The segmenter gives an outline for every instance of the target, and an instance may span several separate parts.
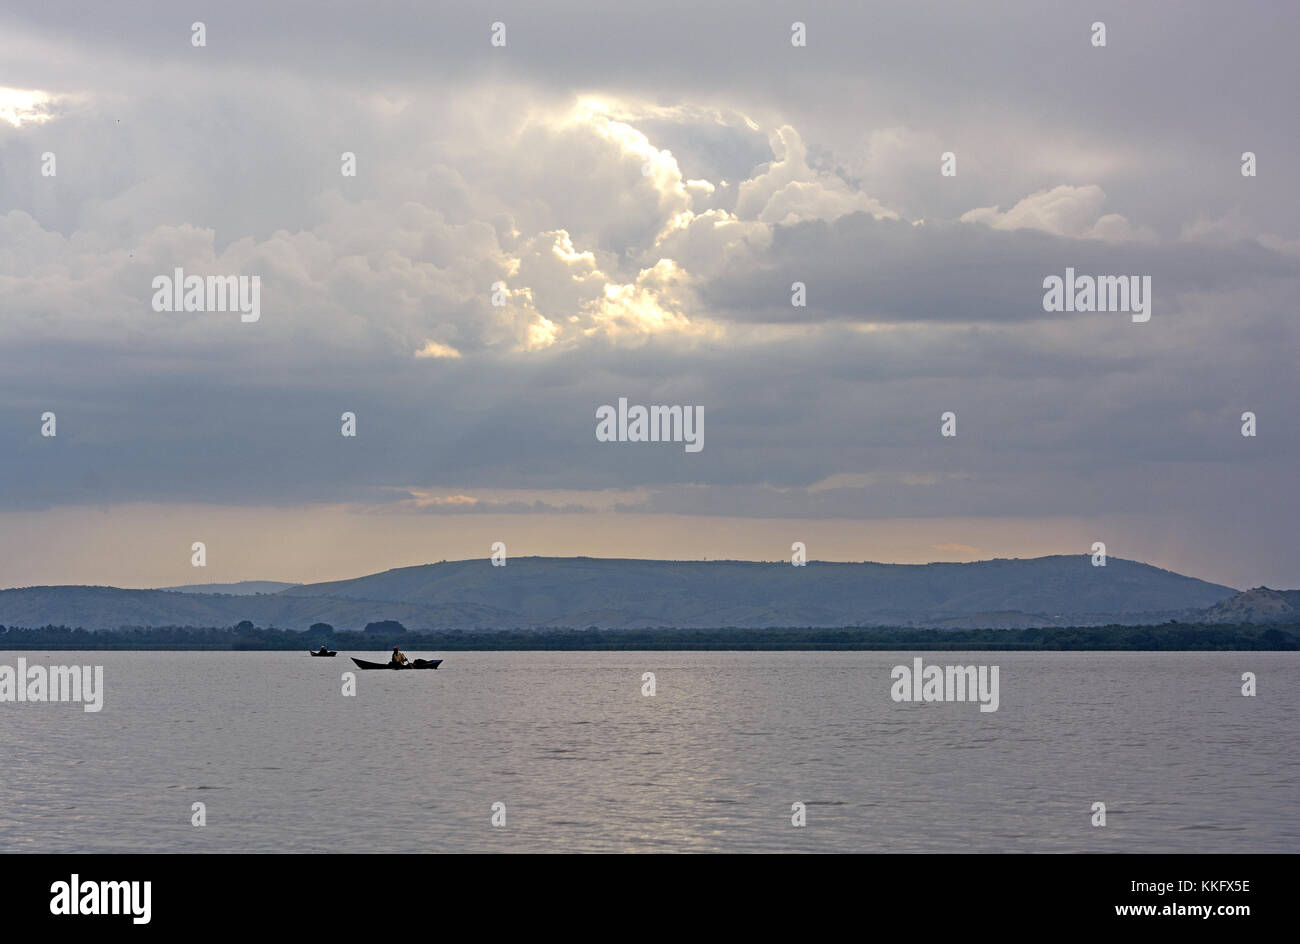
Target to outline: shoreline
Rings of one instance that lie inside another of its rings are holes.
[[[316,633],[274,629],[163,627],[92,631],[60,627],[0,628],[0,651],[307,651],[323,645],[342,654],[380,651],[397,642],[403,650],[436,651],[907,651],[1300,651],[1300,623],[1260,624],[1197,624],[1172,622],[1143,626],[1054,627],[1029,629],[815,628],[580,630],[457,630],[384,635],[353,632]]]

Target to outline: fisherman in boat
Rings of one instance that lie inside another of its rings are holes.
[[[328,651],[326,646],[322,645],[319,649],[318,651],[323,654],[327,652]]]
[[[391,660],[391,664],[400,665],[407,664],[409,661],[406,655],[400,651],[398,646],[394,645]]]

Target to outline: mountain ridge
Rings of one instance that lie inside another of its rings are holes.
[[[283,590],[301,585],[297,582],[281,581],[247,580],[229,583],[196,584],[151,588],[164,591],[206,594],[222,594],[239,596],[263,593],[277,593]]]
[[[605,629],[819,626],[1008,627],[1161,623],[1169,619],[1194,621],[1197,615],[1238,595],[1237,590],[1145,564],[1113,557],[1097,568],[1087,554],[920,564],[810,561],[800,568],[787,562],[646,560],[633,558],[519,557],[498,568],[485,558],[414,565],[348,579],[290,586],[276,593],[248,595],[77,586],[18,588],[0,591],[0,625],[81,625],[89,629],[169,625],[232,625],[246,619],[260,625],[300,630],[322,621],[343,629],[359,629],[368,622],[392,618],[412,629],[539,629],[594,626]]]

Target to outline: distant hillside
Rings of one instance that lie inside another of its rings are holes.
[[[272,594],[301,584],[294,582],[266,581],[240,581],[242,582],[224,584],[218,583],[175,586],[156,589],[172,592],[181,592],[205,594],[220,594],[241,595]]]
[[[1274,590],[1264,587],[1258,587],[1235,595],[1210,607],[1201,618],[1205,623],[1258,623],[1300,621],[1300,590]]]
[[[102,628],[130,625],[228,626],[246,618],[260,625],[303,630],[318,620],[348,631],[380,619],[396,619],[412,630],[598,627],[602,629],[760,627],[933,626],[942,628],[1141,624],[1188,618],[1237,594],[1233,589],[1113,557],[1104,568],[1093,567],[1087,555],[916,565],[809,562],[807,566],[741,561],[667,561],[582,558],[516,558],[500,568],[483,559],[406,567],[350,580],[295,586],[271,595],[234,596],[222,594],[84,587],[42,587],[0,591],[0,624],[26,626],[53,624]]]
[[[435,601],[490,604],[519,615],[521,626],[649,627],[916,625],[968,624],[970,616],[989,616],[985,626],[1093,624],[1189,616],[1232,595],[1237,591],[1135,562],[1111,558],[1106,567],[1093,567],[1087,555],[916,565],[812,562],[798,569],[789,564],[734,561],[663,561],[584,558],[514,558],[502,569],[480,559],[396,569],[352,580],[306,585],[285,591],[281,596],[375,599],[425,604]]]

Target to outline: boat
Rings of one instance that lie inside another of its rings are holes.
[[[333,657],[337,655],[337,651],[326,651],[312,650],[308,653],[314,657]]]
[[[443,660],[439,659],[435,660],[416,659],[406,664],[398,665],[391,663],[380,663],[370,662],[352,657],[352,660],[358,668],[365,670],[376,669],[437,669]]]

